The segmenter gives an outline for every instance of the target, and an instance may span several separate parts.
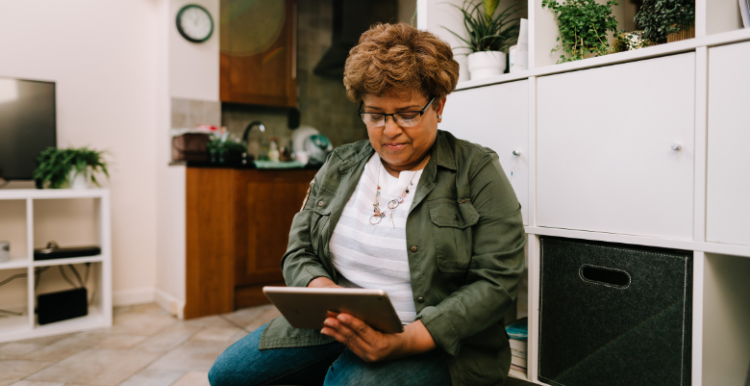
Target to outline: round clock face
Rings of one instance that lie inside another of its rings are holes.
[[[192,4],[183,7],[178,13],[176,22],[178,30],[183,37],[189,41],[198,43],[206,41],[211,35],[213,31],[213,21],[209,12],[204,8],[198,5]]]

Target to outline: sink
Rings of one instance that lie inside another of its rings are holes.
[[[263,161],[259,161],[255,160],[254,163],[257,169],[292,169],[303,168],[306,166],[300,162],[296,160],[284,162]]]

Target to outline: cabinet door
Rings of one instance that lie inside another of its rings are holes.
[[[293,218],[299,211],[315,171],[307,170],[259,171],[243,171],[238,181],[237,207],[240,212],[238,217],[236,245],[237,256],[236,260],[235,285],[240,286],[284,280],[280,263],[288,244],[288,238]]]
[[[750,245],[750,226],[748,222],[750,215],[750,152],[746,149],[750,143],[750,121],[747,112],[750,95],[750,74],[747,70],[747,65],[750,61],[750,42],[711,48],[709,52],[708,123],[707,203],[707,241]]]
[[[528,224],[528,80],[513,82],[454,92],[449,97],[443,113],[443,120],[439,128],[450,132],[459,138],[485,146],[497,152],[500,162],[514,189],[521,206],[524,224]]]
[[[237,1],[222,0],[220,27],[221,40],[220,67],[220,98],[222,102],[229,102],[271,106],[292,107],[297,106],[296,61],[296,0]]]
[[[537,221],[540,226],[691,240],[693,223],[694,124],[695,54],[689,53],[660,58],[542,77],[538,78],[537,115]],[[680,150],[672,150],[675,144]]]

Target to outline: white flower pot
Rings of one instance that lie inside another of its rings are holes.
[[[75,169],[71,170],[69,176],[69,188],[76,190],[82,190],[89,189],[90,181],[90,175],[91,171],[88,167],[83,173],[77,173]]]
[[[506,57],[505,53],[497,51],[484,51],[482,52],[476,52],[468,55],[468,67],[470,74],[471,80],[476,80],[502,74],[505,70],[506,66]]]

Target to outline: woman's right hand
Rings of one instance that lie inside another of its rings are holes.
[[[338,285],[330,279],[326,277],[317,277],[310,282],[307,287],[310,288],[344,288]]]

